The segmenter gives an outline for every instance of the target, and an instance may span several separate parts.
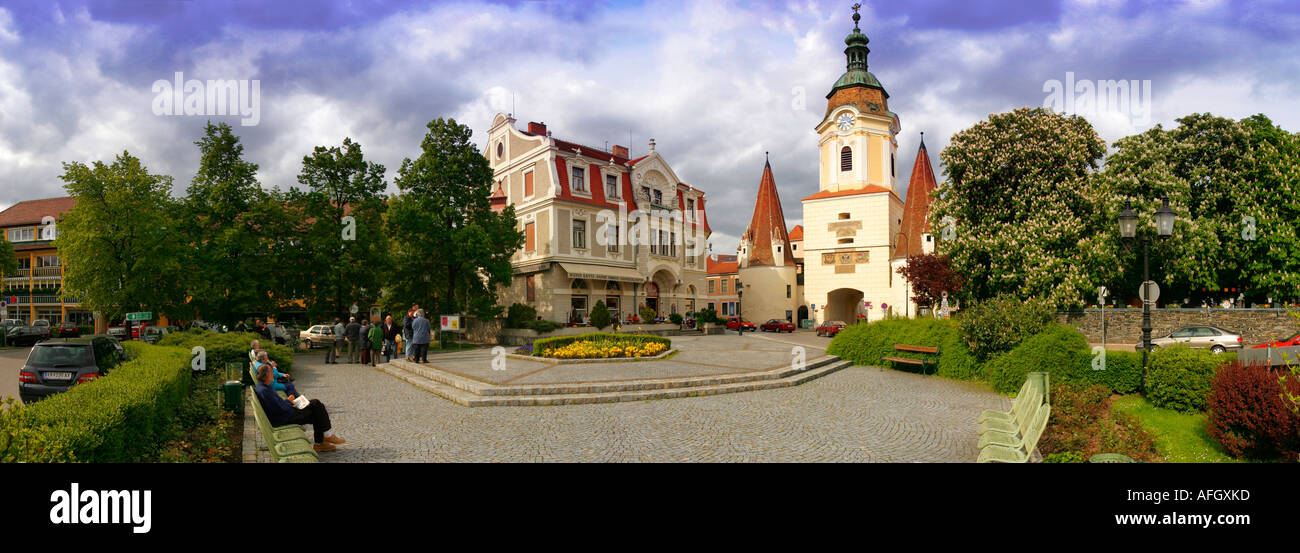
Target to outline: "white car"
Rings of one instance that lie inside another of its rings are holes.
[[[311,349],[318,346],[328,347],[332,347],[335,340],[332,326],[328,325],[314,325],[308,329],[300,332],[300,341],[306,348]]]

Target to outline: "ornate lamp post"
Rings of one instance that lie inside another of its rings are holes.
[[[1146,299],[1151,297],[1149,286],[1149,248],[1151,241],[1149,237],[1142,238],[1144,267],[1142,288],[1143,306],[1142,337],[1143,365],[1143,375],[1142,385],[1144,389],[1146,373],[1151,349],[1151,330],[1150,307],[1153,302]],[[1174,211],[1169,207],[1167,197],[1160,208],[1155,213],[1157,232],[1160,239],[1165,239],[1171,236],[1174,223],[1176,217]],[[1121,236],[1125,239],[1135,239],[1138,216],[1131,208],[1130,202],[1126,201],[1125,209],[1119,217]]]
[[[743,293],[743,285],[738,279],[736,282],[736,291],[738,300],[737,303],[737,313],[738,335],[743,337],[743,320],[741,308],[741,304]]]

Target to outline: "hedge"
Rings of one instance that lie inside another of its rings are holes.
[[[293,353],[289,347],[277,344],[254,333],[216,333],[196,328],[185,331],[167,334],[159,341],[157,345],[182,347],[189,351],[195,346],[201,346],[205,348],[207,367],[211,369],[224,369],[231,362],[241,369],[249,364],[249,353],[251,340],[259,340],[261,349],[266,350],[270,359],[276,362],[280,372],[292,373],[293,361]]]
[[[1194,412],[1204,410],[1216,369],[1220,364],[1235,361],[1235,355],[1216,355],[1204,350],[1193,350],[1182,344],[1160,349],[1151,354],[1147,372],[1145,395],[1152,404],[1158,407],[1184,412]]]
[[[13,409],[0,417],[0,460],[26,462],[130,462],[148,458],[166,438],[190,386],[190,352],[184,348],[152,346],[129,341],[125,345],[131,358],[117,367],[107,376],[82,384],[33,404]]]
[[[533,342],[532,347],[533,355],[541,357],[543,352],[550,349],[560,348],[578,341],[588,340],[597,342],[606,341],[616,341],[624,343],[634,343],[638,344],[649,343],[661,343],[667,347],[671,348],[671,339],[653,335],[637,334],[603,333],[594,332],[578,335],[542,338]]]
[[[1282,397],[1283,390],[1292,394],[1300,394],[1300,382],[1290,377],[1280,384],[1279,379],[1285,372],[1271,370],[1262,364],[1247,365],[1237,361],[1220,368],[1211,384],[1212,388],[1207,401],[1208,412],[1207,432],[1235,458],[1294,461],[1300,460],[1300,420]]]
[[[883,357],[912,357],[916,355],[893,350],[895,344],[915,345],[940,348],[937,374],[951,379],[968,380],[977,376],[979,365],[961,336],[960,331],[955,321],[929,318],[912,319],[889,319],[868,323],[860,323],[847,326],[836,335],[826,352],[851,361],[857,365],[884,366]]]
[[[1007,393],[1018,391],[1030,372],[1046,372],[1053,376],[1053,382],[1074,379],[1076,352],[1088,350],[1088,342],[1085,336],[1073,328],[1058,324],[1051,324],[1044,331],[1029,337],[1009,352],[994,358],[985,365],[985,373],[995,391]]]

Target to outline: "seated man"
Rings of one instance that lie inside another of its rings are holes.
[[[347,443],[344,439],[333,435],[327,410],[322,402],[314,399],[309,402],[306,408],[298,409],[291,403],[295,396],[290,396],[287,400],[278,396],[271,387],[274,378],[272,366],[264,363],[258,370],[257,377],[258,383],[254,391],[271,425],[276,427],[292,424],[309,424],[313,426],[314,438],[314,449],[318,452],[333,451],[337,445]]]
[[[266,350],[256,350],[256,360],[253,365],[254,374],[264,365],[268,365],[273,372],[272,386],[273,390],[285,392],[288,396],[297,396],[296,390],[289,374],[278,371],[278,365],[273,361],[269,361]]]

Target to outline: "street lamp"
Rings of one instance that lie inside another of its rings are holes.
[[[1150,307],[1152,302],[1145,298],[1152,298],[1149,289],[1149,254],[1150,238],[1143,237],[1143,256],[1144,266],[1142,290],[1143,304],[1142,338],[1143,350],[1143,364],[1142,385],[1144,389],[1146,373],[1151,349],[1151,330]],[[1176,214],[1169,206],[1167,198],[1164,198],[1162,207],[1155,212],[1157,232],[1160,239],[1164,239],[1171,236]],[[1119,216],[1120,229],[1122,238],[1127,239],[1135,239],[1138,216],[1132,209],[1130,202],[1126,200],[1125,209]]]
[[[910,304],[911,300],[910,295],[910,283],[905,276],[904,278],[905,284],[905,295],[904,299],[905,313],[905,317],[910,318]],[[910,265],[910,241],[906,233],[900,228],[899,232],[895,234],[895,239],[898,235],[902,235],[904,240],[906,253],[906,263]],[[901,218],[899,221],[901,226]],[[897,243],[896,242],[895,249],[896,249]]]
[[[735,284],[738,301],[737,302],[737,312],[738,335],[743,337],[743,319],[741,309],[741,304],[743,296],[743,284],[738,279]]]

